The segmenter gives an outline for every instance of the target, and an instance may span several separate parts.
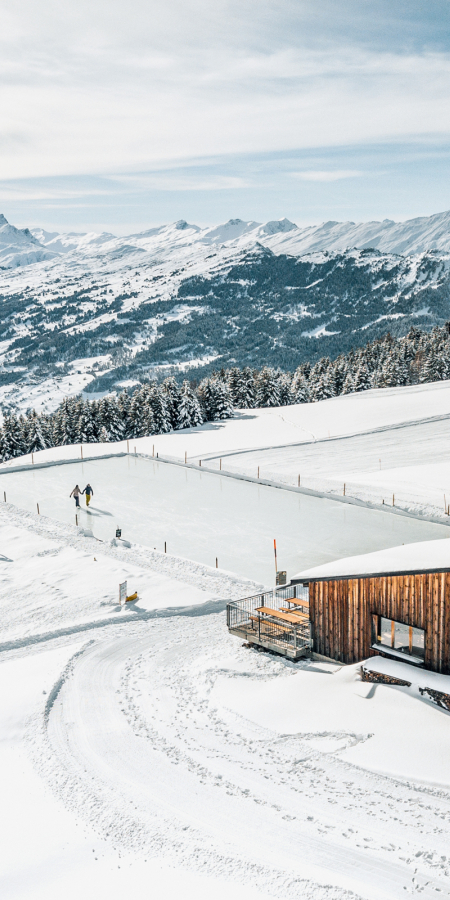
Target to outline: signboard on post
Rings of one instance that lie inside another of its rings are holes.
[[[285,571],[277,571],[276,574],[276,586],[281,586],[286,585],[287,579],[287,572]]]
[[[127,580],[119,585],[119,597],[120,605],[121,607],[125,605],[127,596]]]

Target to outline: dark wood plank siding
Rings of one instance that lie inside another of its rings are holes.
[[[372,616],[376,614],[425,630],[425,666],[433,670],[450,674],[450,572],[412,575],[393,575],[314,582],[310,582],[310,610],[314,651],[345,663],[352,663],[366,658],[372,654]]]

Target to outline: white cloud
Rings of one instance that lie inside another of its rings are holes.
[[[362,177],[364,173],[358,170],[307,170],[303,171],[290,173],[295,177],[306,181],[321,182],[331,182],[349,178]]]
[[[331,22],[326,33],[325,13],[320,18],[321,31],[314,28],[315,4],[304,0],[214,0],[127,0],[47,0],[43,6],[29,0],[3,0],[0,42],[0,170],[4,179],[83,173],[100,174],[173,165],[185,159],[241,153],[256,153],[399,140],[415,136],[450,136],[450,55],[444,52],[395,50],[387,36],[384,50],[351,37],[352,19],[347,17],[348,37],[332,38],[332,4],[324,3]],[[209,181],[181,178],[173,190],[209,189]],[[322,172],[298,174],[304,180],[334,180],[355,175]],[[232,187],[232,182],[214,180],[211,190]],[[339,16],[352,4],[344,3]]]

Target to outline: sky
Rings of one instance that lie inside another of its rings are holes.
[[[123,234],[182,218],[203,226],[236,217],[261,221],[287,217],[301,226],[331,220],[404,219],[450,209],[450,0],[277,0],[57,0],[2,0],[0,39],[0,210],[16,225],[42,226],[50,230],[105,230]]]

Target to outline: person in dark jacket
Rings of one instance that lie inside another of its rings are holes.
[[[77,484],[71,493],[70,496],[71,497],[73,496],[75,500],[76,507],[80,506],[79,500],[80,494],[81,496],[81,491],[78,485],[79,484]]]
[[[89,483],[88,483],[82,493],[85,494],[86,502],[86,507],[88,507],[90,502],[91,496],[95,495],[94,494],[93,490]]]

